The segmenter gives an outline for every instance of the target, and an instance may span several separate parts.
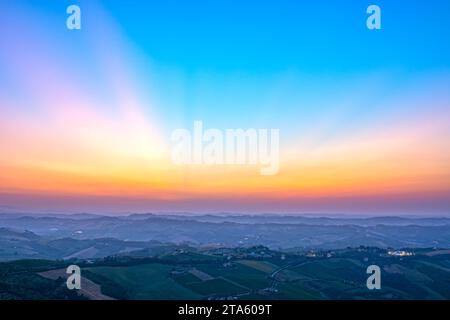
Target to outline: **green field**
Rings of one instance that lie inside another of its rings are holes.
[[[208,264],[196,266],[197,269],[210,275],[214,279],[202,281],[187,271],[191,268],[185,267],[185,272],[178,275],[171,275],[171,271],[176,268],[180,269],[180,265],[161,264],[156,263],[125,267],[97,267],[89,268],[88,271],[102,277],[93,277],[88,274],[85,276],[96,282],[105,282],[105,278],[114,283],[122,288],[127,288],[126,294],[129,299],[194,299],[205,298],[209,296],[226,296],[237,295],[247,293],[251,290],[258,290],[267,287],[270,282],[267,278],[267,274],[244,265],[238,264],[232,268],[225,268],[220,264]]]
[[[87,269],[98,276],[91,276],[91,280],[95,281],[109,292],[114,291],[122,293],[116,298],[139,299],[201,299],[233,296],[251,299],[389,299],[422,297],[426,299],[442,299],[450,297],[450,270],[447,266],[449,257],[415,257],[406,259],[382,258],[378,255],[372,257],[383,270],[383,291],[369,291],[365,285],[367,277],[366,266],[369,262],[364,260],[364,254],[359,257],[354,255],[329,258],[317,258],[301,259],[297,262],[291,261],[288,265],[281,266],[264,260],[237,260],[227,264],[211,255],[190,254],[181,256],[181,260],[174,264],[175,256],[163,263],[151,263],[129,266],[106,266],[94,267]],[[194,275],[196,269],[204,278]]]
[[[125,267],[99,267],[87,269],[90,271],[109,278],[122,287],[126,289],[129,300],[130,299],[198,299],[202,296],[194,292],[178,283],[169,276],[172,266],[168,265],[153,263],[155,264],[148,264]]]
[[[198,267],[198,269],[204,272],[217,277],[222,277],[234,282],[238,283],[242,286],[254,290],[262,289],[266,287],[270,284],[267,273],[263,272],[239,263],[235,263],[232,267],[226,267],[214,265],[206,265]]]
[[[318,254],[314,256],[298,255],[291,255],[289,259],[253,259],[242,254],[244,249],[236,249],[234,258],[228,258],[222,254],[214,255],[209,252],[181,252],[176,248],[168,254],[166,253],[157,258],[146,258],[114,257],[93,262],[80,262],[83,276],[100,285],[102,294],[118,299],[221,299],[225,298],[242,299],[450,299],[450,254],[442,253],[429,255],[421,253],[406,257],[389,256],[384,250],[370,248],[347,249],[333,252],[332,256],[328,254]],[[54,281],[40,276],[42,271],[64,268],[67,262],[42,260],[24,260],[4,263],[0,263],[0,297],[7,299],[77,299],[76,293],[66,290],[64,279]],[[381,270],[381,290],[369,290],[366,286],[367,275],[366,268],[372,264],[378,265]]]
[[[186,285],[194,291],[199,293],[205,296],[229,296],[236,295],[247,292],[249,289],[237,285],[223,278],[214,278],[216,279],[190,283]]]

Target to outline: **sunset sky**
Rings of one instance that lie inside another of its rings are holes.
[[[17,0],[0,2],[0,211],[12,210],[103,213],[164,211],[205,212],[392,214],[450,214],[450,1],[307,1],[205,1],[91,1]],[[273,176],[260,176],[259,166],[205,165],[176,166],[171,161],[171,132],[178,128],[192,129],[194,120],[201,120],[207,128],[280,128],[280,172]],[[382,29],[373,31],[366,29],[366,7],[375,2],[382,9]],[[82,30],[66,29],[66,6],[78,3],[82,13]]]

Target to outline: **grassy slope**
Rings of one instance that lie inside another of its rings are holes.
[[[127,290],[127,294],[130,299],[200,299],[200,295],[180,285],[169,276],[170,270],[173,268],[169,265],[157,264],[149,264],[126,267],[101,267],[91,268],[88,270],[114,280],[119,285]]]

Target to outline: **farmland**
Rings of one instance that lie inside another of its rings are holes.
[[[49,297],[67,299],[75,298],[136,300],[147,299],[227,299],[232,300],[251,299],[450,299],[450,255],[446,251],[430,249],[420,249],[406,257],[390,255],[387,250],[370,247],[349,248],[340,250],[290,253],[283,253],[259,246],[250,248],[204,249],[189,249],[167,248],[159,256],[147,258],[124,256],[114,256],[103,259],[70,261],[80,264],[86,292],[80,291],[77,295],[65,288],[63,267],[70,262],[42,260],[26,260],[0,263],[0,292],[3,296],[17,299],[35,297],[42,299]],[[366,268],[373,263],[381,268],[381,290],[369,290],[366,286],[367,277]],[[19,279],[29,280],[18,283]]]

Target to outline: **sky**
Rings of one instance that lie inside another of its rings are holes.
[[[201,212],[395,214],[450,215],[450,1],[416,1],[335,1],[331,0],[305,1],[282,0],[250,1],[174,1],[17,0],[0,2],[0,210],[115,213],[156,211]],[[280,169],[277,175],[260,176],[259,167],[231,165],[175,165],[171,160],[171,133],[178,128],[191,128],[195,120],[201,120],[207,128],[276,128],[280,130]],[[81,7],[81,30],[68,30],[66,8],[73,3]],[[367,7],[372,4],[381,7],[381,31],[366,28]]]

